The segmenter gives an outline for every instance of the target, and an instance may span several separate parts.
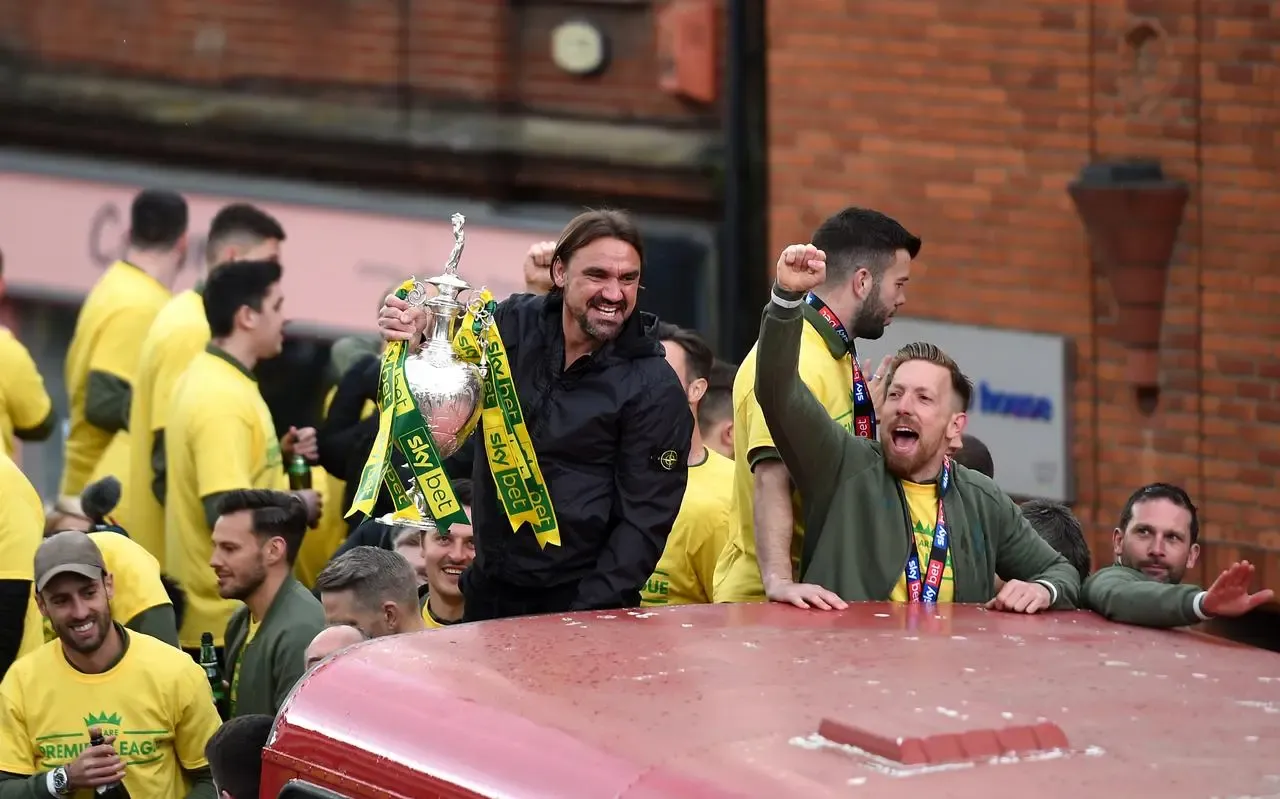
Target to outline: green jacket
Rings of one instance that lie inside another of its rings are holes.
[[[246,645],[250,619],[247,606],[239,608],[230,619],[225,634],[228,684],[235,685],[236,700],[231,716],[254,714],[275,715],[298,680],[305,671],[305,650],[312,640],[326,625],[322,604],[303,586],[290,575],[281,585],[252,640]]]
[[[1114,622],[1157,628],[1168,628],[1193,625],[1209,619],[1201,607],[1204,592],[1199,586],[1187,584],[1167,584],[1152,579],[1140,571],[1121,565],[1112,565],[1101,569],[1089,576],[1083,586],[1084,606]]]
[[[806,531],[801,569],[802,580],[824,586],[848,601],[887,601],[903,573],[912,537],[907,504],[899,481],[887,471],[880,443],[854,436],[833,420],[800,379],[796,368],[803,325],[801,306],[786,309],[771,301],[766,312],[758,343],[757,398],[778,449],[803,500]],[[943,500],[950,528],[955,603],[983,603],[995,597],[995,574],[1008,579],[1042,582],[1051,588],[1056,609],[1075,608],[1080,588],[1079,573],[1035,532],[1012,500],[985,476],[955,463],[952,486]],[[782,299],[801,299],[804,295],[774,290]]]

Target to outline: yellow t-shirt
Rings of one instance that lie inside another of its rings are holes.
[[[103,531],[88,534],[101,551],[106,571],[113,576],[113,595],[109,603],[112,617],[115,621],[126,625],[142,612],[171,602],[160,578],[161,572],[158,561],[136,542],[125,536],[115,532]],[[52,641],[56,636],[48,619],[43,619],[44,640]]]
[[[66,360],[66,388],[69,399],[70,430],[67,438],[64,471],[60,494],[78,496],[110,442],[111,434],[89,423],[85,417],[86,392],[90,373],[98,370],[133,383],[140,349],[150,325],[171,296],[169,290],[141,269],[118,260],[103,275],[89,293],[79,313]]]
[[[756,555],[754,532],[754,482],[749,455],[755,450],[774,447],[774,443],[755,395],[757,351],[754,345],[737,371],[733,387],[734,424],[734,514],[728,540],[717,562],[714,581],[714,602],[765,601],[764,588]],[[800,377],[833,419],[853,431],[852,360],[845,347],[832,331],[820,317],[813,319],[805,305],[807,321],[801,339],[798,366]],[[798,494],[793,494],[794,530],[792,540],[793,568],[798,569],[803,543],[803,515]]]
[[[90,485],[108,476],[114,476],[121,482],[121,496],[110,516],[119,522],[126,515],[130,499],[128,465],[131,436],[129,430],[119,430],[111,437],[108,444],[87,479],[85,485]]]
[[[421,611],[421,615],[427,629],[438,629],[447,626],[436,619],[430,611],[428,603],[424,601]]]
[[[316,578],[348,536],[349,529],[344,516],[347,509],[342,506],[346,483],[319,467],[312,467],[312,485],[320,495],[323,503],[321,516],[316,529],[309,530],[304,537],[295,561],[294,577],[309,589],[314,588]],[[362,410],[362,418],[366,418],[376,411],[375,403],[366,402]],[[324,410],[326,414],[336,391],[336,386],[328,392],[324,402]]]
[[[913,534],[921,571],[922,577],[927,572],[937,518],[937,485],[921,484],[905,481],[900,481],[906,498],[913,528]],[[951,553],[949,548],[937,602],[950,603],[954,599],[954,576]],[[904,562],[902,572],[890,595],[890,600],[894,602],[905,602],[909,600]]]
[[[256,620],[250,615],[247,633],[244,644],[239,649],[228,694],[230,714],[234,717],[238,698],[238,688],[241,668],[245,654],[250,644],[254,639],[260,627],[260,621]]]
[[[708,448],[703,462],[689,468],[687,488],[660,560],[642,591],[642,606],[654,606],[672,604],[703,604],[711,601],[714,575],[717,561],[728,537],[732,510],[734,467],[733,461]]]
[[[222,646],[227,622],[240,603],[219,597],[216,578],[209,564],[213,547],[202,498],[238,489],[286,489],[287,483],[271,414],[252,375],[227,355],[211,347],[198,355],[179,379],[170,402],[166,431],[166,572],[184,588],[187,602],[179,637],[183,648],[199,648],[201,633],[212,632],[216,646]]]
[[[154,478],[151,457],[155,432],[166,427],[169,405],[177,380],[209,343],[210,333],[204,310],[202,296],[194,290],[186,290],[173,297],[160,312],[151,326],[142,345],[131,401],[127,503],[122,502],[117,518],[130,535],[161,562],[165,564],[165,511],[152,492]]]
[[[0,326],[0,450],[11,457],[14,452],[14,428],[24,430],[37,428],[49,415],[52,405],[42,378],[27,348],[6,328]]]
[[[81,674],[66,661],[60,640],[47,643],[31,655],[15,663],[0,686],[0,771],[27,776],[71,763],[89,743],[88,726],[99,726],[104,735],[117,735],[115,746],[126,766],[124,785],[133,797],[184,797],[190,788],[184,772],[208,767],[203,748],[221,724],[205,674],[190,656],[156,639],[129,631],[127,652],[113,668],[101,674]],[[91,799],[91,790],[74,793],[78,799]]]
[[[0,580],[34,581],[34,556],[43,538],[44,524],[44,511],[39,495],[25,475],[7,454],[0,453]],[[42,617],[34,600],[34,586],[23,623],[23,637],[18,652],[19,657],[38,649],[44,643]]]

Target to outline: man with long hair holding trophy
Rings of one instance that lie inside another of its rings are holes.
[[[453,215],[455,246],[443,275],[421,283],[410,280],[386,300],[378,321],[387,346],[379,391],[380,429],[351,510],[368,513],[385,484],[396,506],[389,523],[441,528],[467,521],[441,464],[477,428],[479,437],[473,475],[473,507],[477,558],[461,577],[468,621],[542,613],[638,606],[643,585],[657,563],[684,495],[693,420],[677,375],[667,366],[653,316],[636,311],[644,245],[628,215],[615,211],[589,211],[571,220],[557,240],[550,270],[554,288],[546,295],[517,294],[499,303],[485,290],[465,305],[458,297],[471,288],[456,275],[463,244],[463,216]],[[408,489],[386,457],[391,445],[406,457],[413,473]]]

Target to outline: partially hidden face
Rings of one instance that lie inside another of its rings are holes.
[[[392,602],[387,602],[381,605],[371,606],[362,603],[353,590],[322,591],[320,599],[325,613],[325,617],[327,625],[342,625],[355,628],[369,638],[375,638],[397,633],[396,624],[397,615]]]
[[[213,550],[210,563],[217,579],[219,595],[226,599],[244,600],[266,580],[268,563],[267,554],[268,542],[262,542],[252,529],[250,510],[220,516],[212,530]]]
[[[896,253],[894,263],[886,269],[879,279],[872,281],[869,294],[864,300],[854,319],[853,334],[857,339],[872,340],[881,338],[897,312],[906,302],[906,287],[910,278],[911,258],[904,248]]]
[[[92,580],[76,574],[61,574],[51,579],[37,596],[37,606],[65,647],[83,654],[91,654],[101,647],[112,625],[110,602],[113,592],[112,575],[104,575],[101,580]]]
[[[283,311],[284,297],[281,285],[278,281],[270,286],[261,303],[261,309],[243,308],[242,312],[248,314],[248,326],[252,330],[256,349],[260,357],[269,358],[280,354],[283,349],[285,324],[287,320]]]
[[[703,378],[696,378],[691,381],[688,354],[680,344],[671,340],[662,340],[662,345],[665,352],[665,358],[677,375],[682,387],[691,406],[696,406],[706,392],[707,380]]]
[[[617,238],[601,238],[579,249],[565,263],[559,260],[553,263],[552,272],[556,285],[562,287],[565,306],[585,335],[598,342],[605,342],[615,338],[636,307],[641,269],[639,253],[629,244]]]
[[[940,465],[940,454],[947,450],[949,442],[960,435],[963,429],[965,414],[958,412],[949,370],[930,361],[914,360],[901,363],[890,377],[883,416],[879,421],[879,434],[889,472],[900,478],[918,481],[933,478],[934,474],[922,475],[922,471],[935,464]]]
[[[425,563],[430,594],[457,601],[462,598],[459,582],[461,574],[475,559],[474,531],[470,525],[453,524],[447,532],[436,532],[425,535],[422,542],[423,558]],[[472,510],[468,507],[464,509],[469,519]]]
[[[1199,546],[1191,542],[1191,514],[1189,510],[1165,498],[1154,498],[1135,503],[1132,508],[1132,518],[1123,530],[1117,528],[1113,533],[1113,550],[1120,564],[1142,572],[1156,581],[1171,584],[1181,583],[1187,569],[1194,566],[1198,558]]]

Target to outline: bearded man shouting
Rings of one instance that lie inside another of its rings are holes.
[[[935,345],[918,343],[899,350],[886,375],[885,402],[877,441],[856,437],[833,420],[798,377],[796,364],[803,323],[800,311],[806,293],[825,280],[825,254],[811,245],[791,245],[777,261],[776,282],[758,342],[757,397],[777,447],[803,499],[807,532],[801,564],[802,580],[832,590],[840,599],[825,604],[841,609],[846,601],[874,601],[987,603],[993,609],[1023,613],[1074,608],[1081,585],[1077,571],[1036,534],[1015,503],[988,478],[951,460],[947,442],[963,434],[972,387],[956,363]],[[997,594],[996,573],[1008,580]]]

